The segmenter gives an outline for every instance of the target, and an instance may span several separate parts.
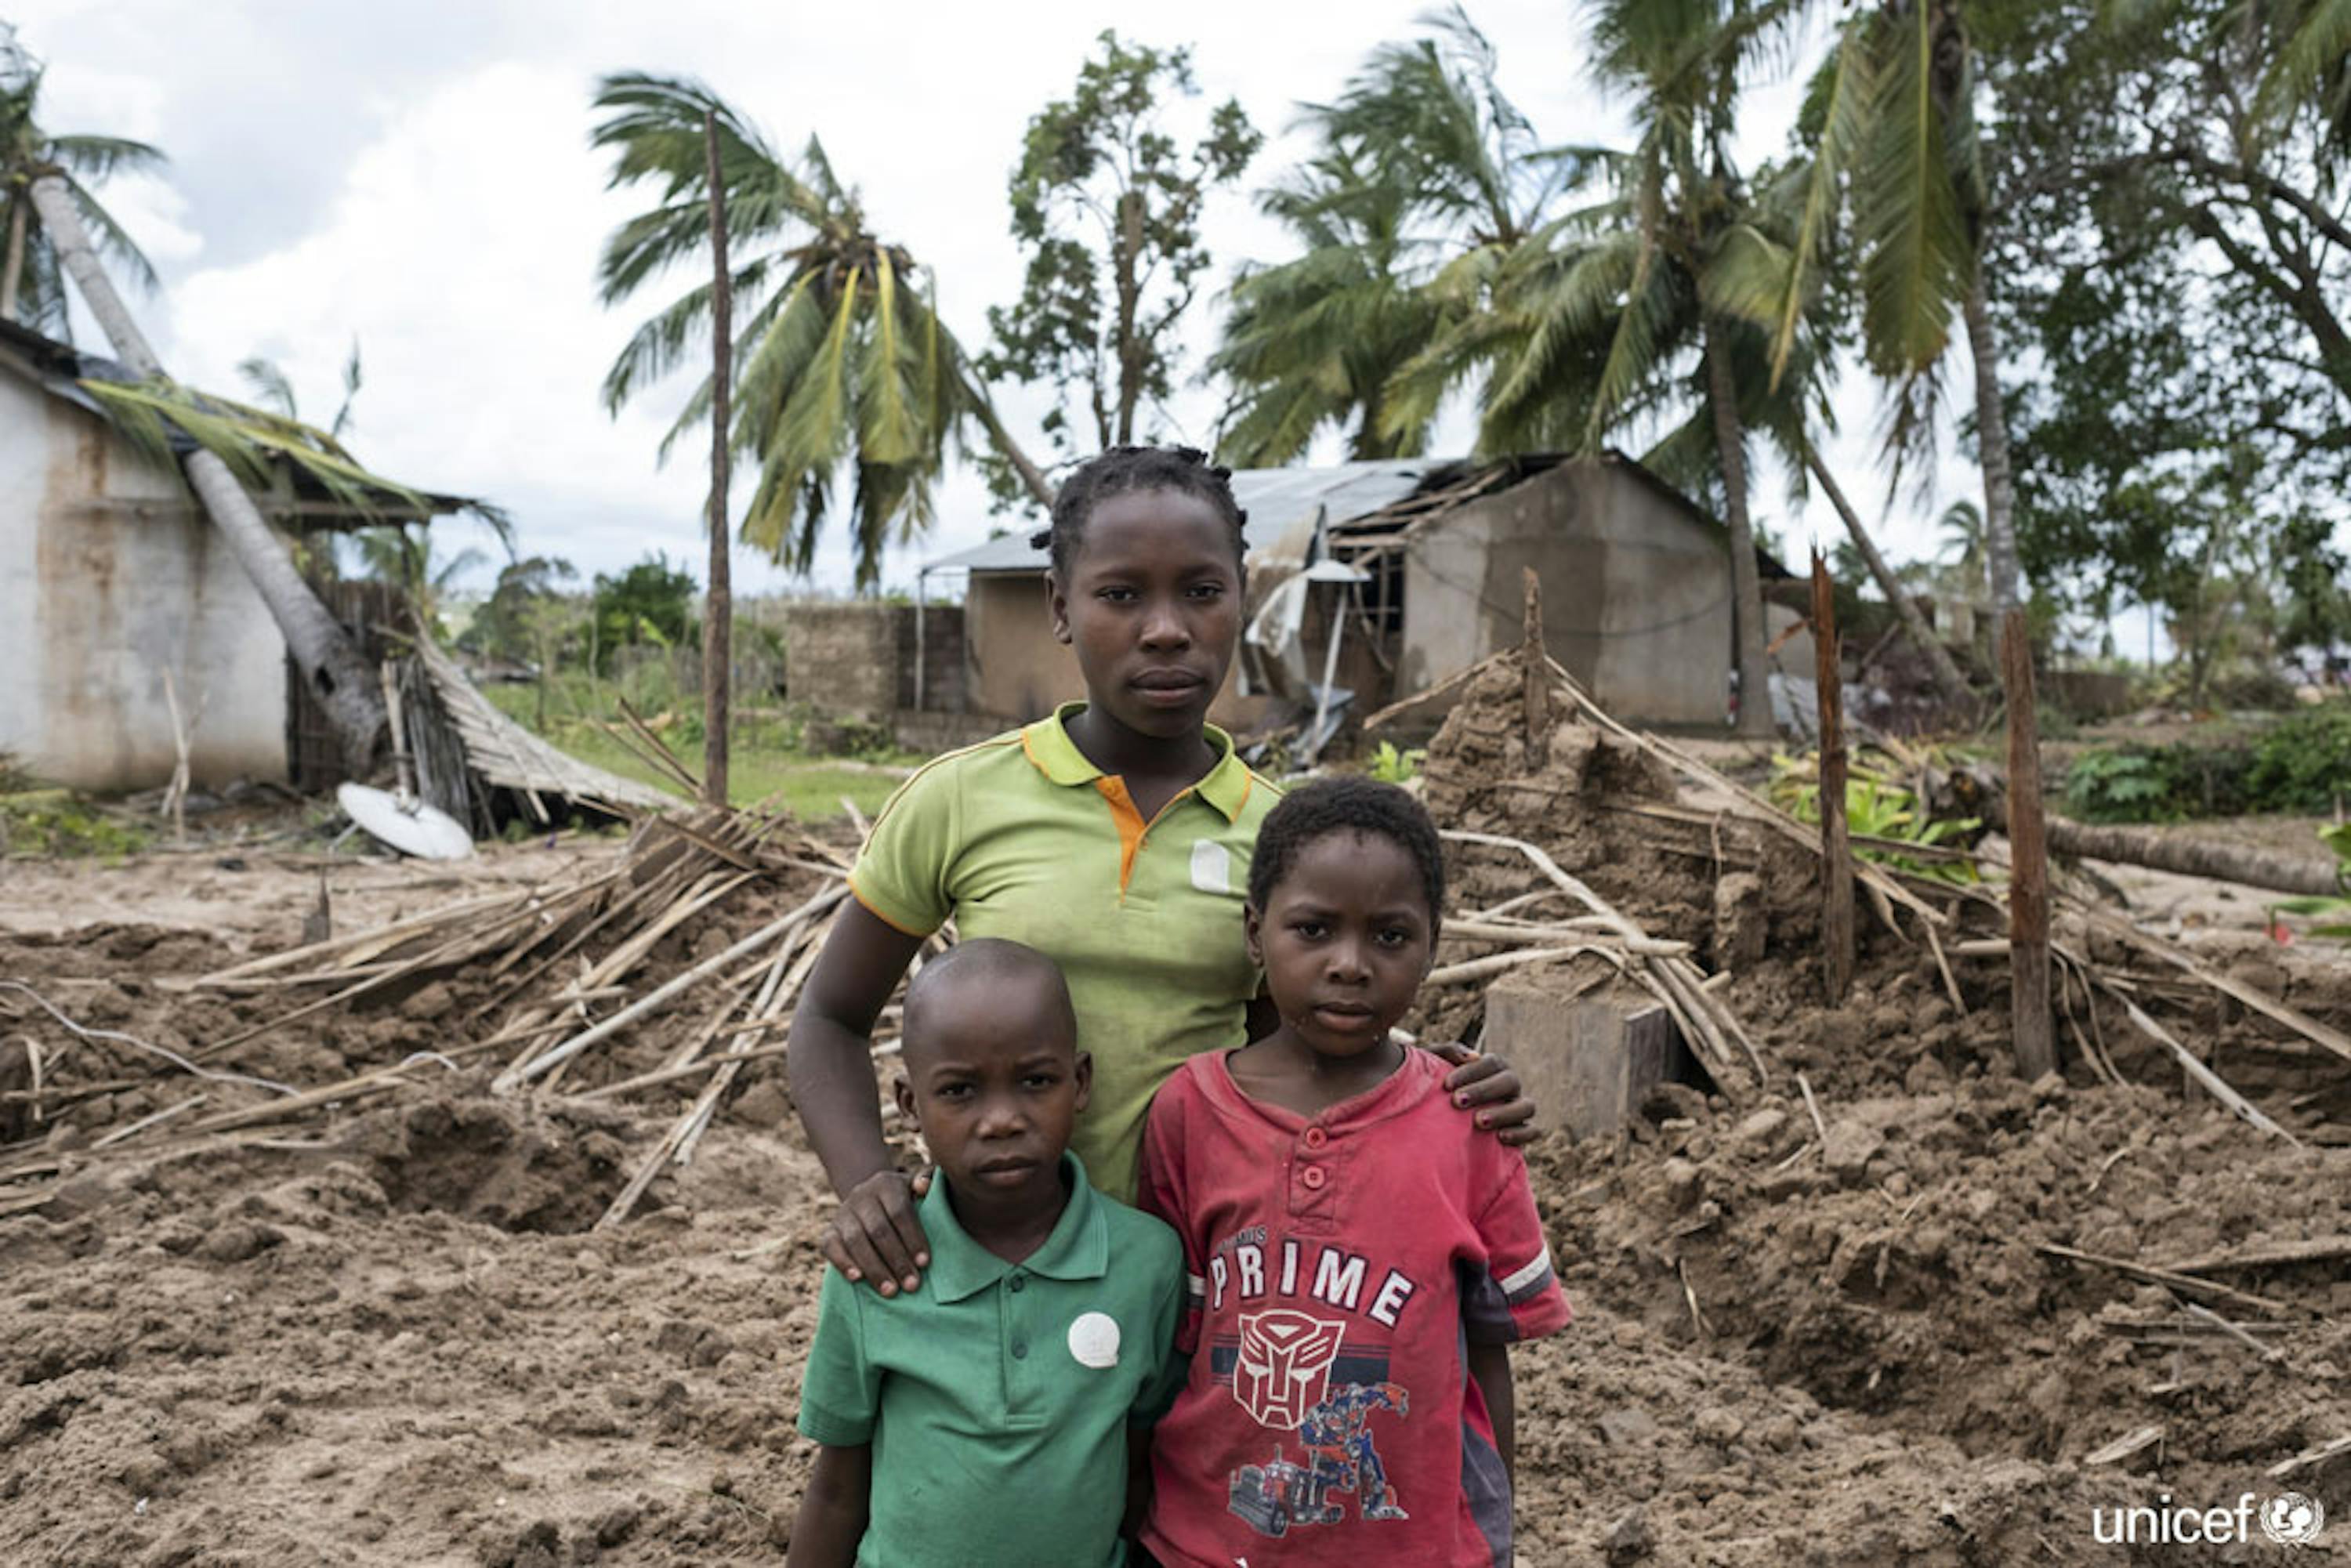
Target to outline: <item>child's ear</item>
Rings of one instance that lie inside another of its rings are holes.
[[[1092,1061],[1090,1052],[1080,1051],[1075,1053],[1073,1067],[1073,1076],[1075,1087],[1075,1109],[1082,1113],[1090,1103],[1092,1079]]]
[[[1263,966],[1261,932],[1262,925],[1262,914],[1253,902],[1244,902],[1244,928],[1246,950],[1252,966],[1261,969]]]
[[[908,1079],[902,1074],[896,1078],[893,1087],[893,1097],[902,1115],[919,1132],[921,1125],[914,1097]]]
[[[1049,571],[1046,575],[1045,583],[1048,595],[1052,633],[1056,641],[1066,645],[1073,640],[1069,621],[1066,591],[1058,573]]]

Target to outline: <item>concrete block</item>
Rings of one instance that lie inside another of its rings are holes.
[[[1521,972],[1499,979],[1487,994],[1483,1044],[1510,1061],[1547,1124],[1564,1126],[1579,1138],[1612,1133],[1633,1116],[1649,1090],[1662,1082],[1697,1082],[1698,1070],[1668,1011],[1646,991],[1614,979],[1579,988],[1578,965],[1544,975]]]

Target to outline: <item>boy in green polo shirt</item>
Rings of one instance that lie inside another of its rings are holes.
[[[907,992],[898,1106],[922,1133],[938,1175],[919,1211],[933,1256],[920,1290],[883,1298],[828,1268],[802,1387],[799,1430],[821,1445],[789,1542],[789,1568],[1060,1565],[1115,1568],[1128,1560],[1121,1531],[1133,1450],[1175,1390],[1173,1339],[1186,1289],[1180,1243],[1165,1225],[1094,1191],[1068,1141],[1092,1081],[1059,968],[1030,947],[981,938],[958,944],[919,973]]]

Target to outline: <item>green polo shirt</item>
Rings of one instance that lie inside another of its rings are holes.
[[[1035,1564],[1113,1568],[1126,1560],[1118,1530],[1126,1497],[1128,1427],[1161,1415],[1182,1373],[1172,1343],[1186,1286],[1179,1240],[1165,1224],[1094,1192],[1077,1156],[1062,1157],[1069,1200],[1046,1242],[1021,1264],[1008,1263],[971,1239],[956,1218],[946,1180],[935,1183],[920,1209],[933,1260],[918,1291],[887,1299],[827,1269],[801,1392],[799,1430],[821,1444],[872,1447],[869,1522],[855,1561],[863,1568],[980,1568]]]
[[[1205,730],[1219,757],[1207,774],[1145,823],[1120,779],[1090,763],[1069,737],[1064,721],[1084,706],[1075,703],[1027,727],[934,759],[904,783],[882,810],[851,877],[853,894],[876,916],[909,935],[929,935],[953,917],[961,938],[1001,937],[1027,944],[1059,963],[1071,993],[1081,1046],[1093,1056],[1093,1093],[1071,1140],[1102,1191],[1132,1200],[1144,1117],[1156,1089],[1191,1055],[1245,1044],[1244,1015],[1259,977],[1246,953],[1242,910],[1257,831],[1280,792],[1239,760],[1227,734]]]

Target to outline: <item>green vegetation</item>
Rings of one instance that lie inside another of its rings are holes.
[[[0,857],[46,856],[120,858],[143,849],[152,842],[155,832],[145,823],[94,803],[64,789],[30,789],[0,794]]]
[[[2319,835],[2338,859],[2338,881],[2346,892],[2343,896],[2289,899],[2273,906],[2277,912],[2321,921],[2310,928],[2311,935],[2351,941],[2351,823],[2339,822],[2319,830]]]
[[[2070,768],[2064,786],[2067,814],[2093,822],[2156,822],[2260,812],[2319,812],[2334,810],[2351,790],[2351,706],[2337,706],[2294,714],[2252,735],[2239,734],[2220,740],[2098,750],[2082,756]]]
[[[1426,748],[1416,747],[1400,751],[1390,742],[1382,741],[1370,761],[1367,769],[1368,776],[1381,782],[1401,784],[1417,776],[1426,755]]]
[[[1105,29],[1068,97],[1049,102],[1029,120],[1008,189],[1011,235],[1028,255],[1022,290],[1013,304],[987,311],[992,343],[977,368],[990,380],[1054,389],[1057,402],[1041,423],[1058,453],[1071,459],[1153,434],[1137,427],[1138,414],[1152,414],[1172,394],[1182,341],[1181,320],[1211,260],[1198,226],[1208,193],[1237,181],[1265,140],[1232,99],[1212,110],[1206,133],[1186,151],[1166,123],[1166,101],[1197,94],[1189,49],[1130,46]],[[984,463],[999,502],[1041,501],[1008,453]]]
[[[1845,788],[1847,830],[1855,837],[1896,841],[1928,847],[1961,842],[1982,825],[1976,819],[1926,819],[1914,791],[1896,780],[1894,762],[1868,752],[1853,758]],[[1772,758],[1774,776],[1767,790],[1773,800],[1802,821],[1816,824],[1820,820],[1819,758],[1815,752],[1800,758],[1779,754]],[[1920,858],[1876,844],[1855,844],[1855,856],[1917,876],[1959,884],[1980,880],[1972,861]]]

